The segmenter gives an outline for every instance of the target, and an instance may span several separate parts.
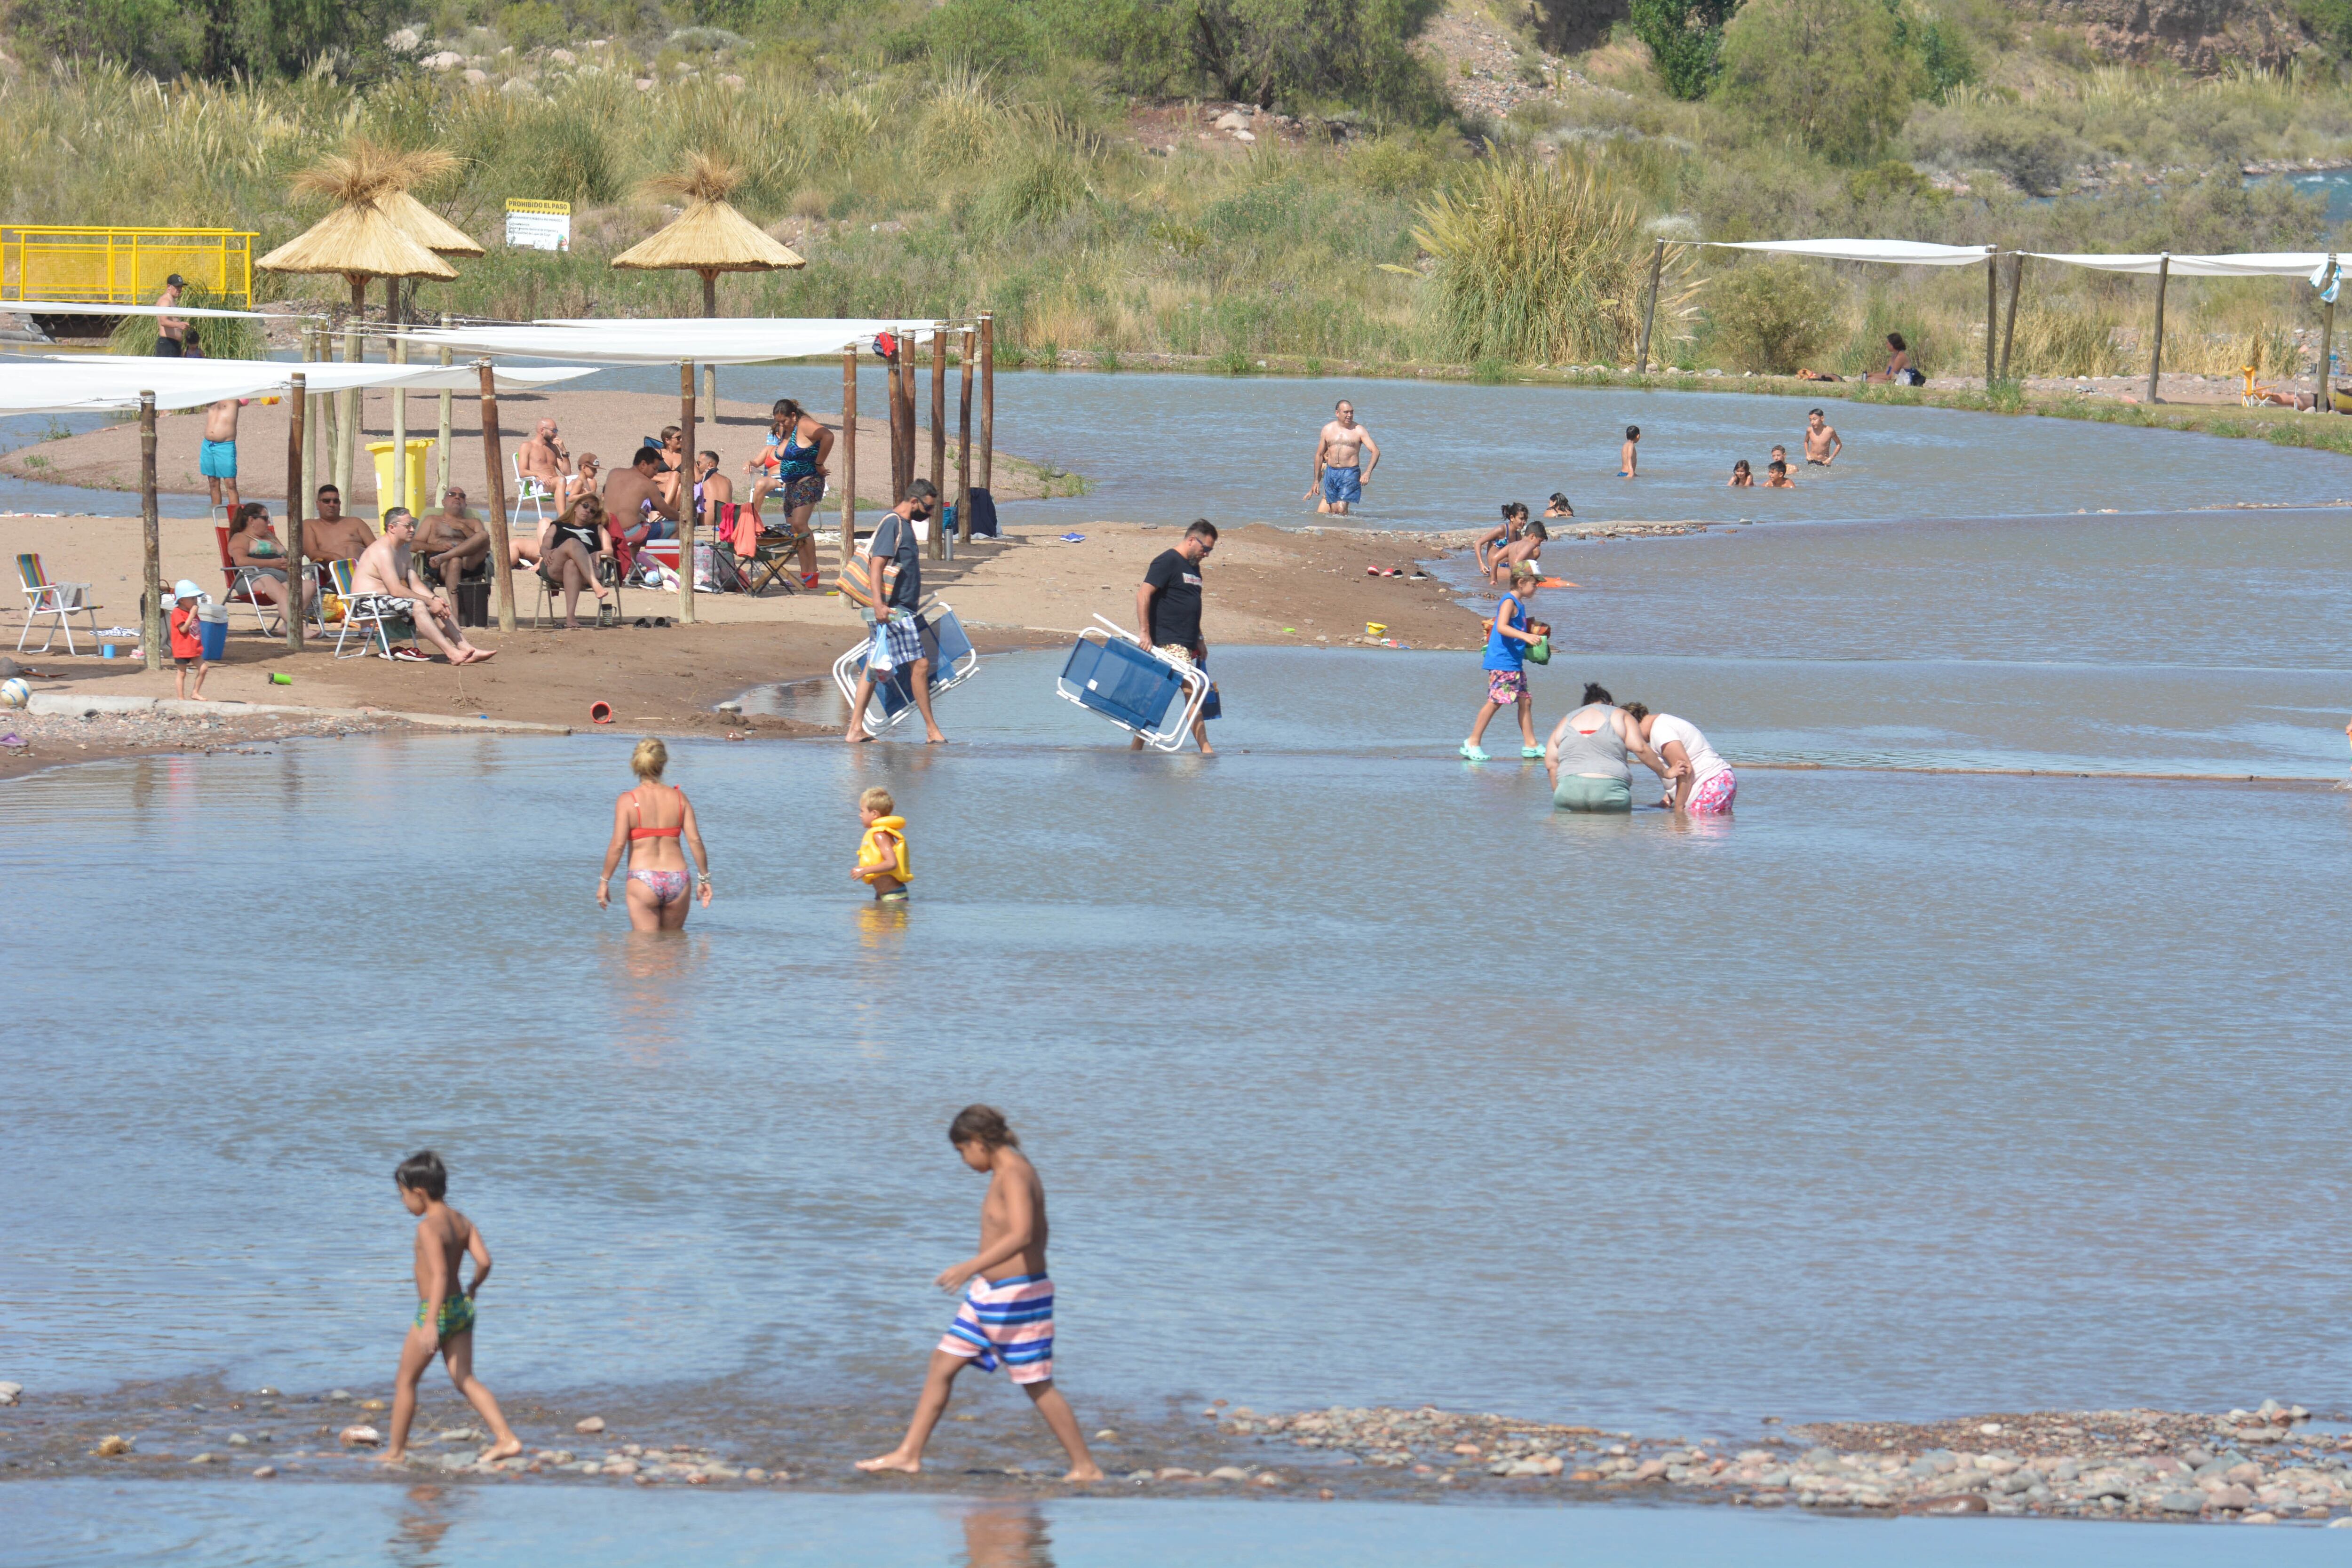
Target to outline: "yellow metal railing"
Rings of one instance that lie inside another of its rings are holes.
[[[152,304],[173,272],[205,289],[220,306],[251,307],[254,232],[211,228],[115,227],[0,225],[0,300],[53,300],[112,304]]]

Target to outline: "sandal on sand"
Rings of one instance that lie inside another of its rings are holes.
[[[1475,763],[1482,763],[1490,759],[1488,754],[1472,742],[1465,740],[1461,743],[1459,753],[1465,760]]]
[[[1545,755],[1545,747],[1534,745],[1523,745],[1520,754],[1523,760],[1541,760]]]

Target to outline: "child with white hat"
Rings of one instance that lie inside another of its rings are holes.
[[[207,666],[204,658],[198,609],[203,595],[200,586],[192,580],[183,579],[174,584],[173,593],[163,600],[169,622],[170,648],[174,661],[175,694],[181,700],[207,700],[201,692]],[[188,671],[193,664],[195,680],[192,690],[188,685]]]

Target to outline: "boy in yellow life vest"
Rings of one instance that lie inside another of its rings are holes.
[[[866,828],[853,878],[870,884],[878,901],[905,901],[911,873],[904,818],[896,815],[895,799],[886,788],[871,787],[861,793],[858,805],[861,823]]]

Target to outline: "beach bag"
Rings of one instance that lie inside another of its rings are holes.
[[[1525,662],[1538,665],[1548,665],[1552,655],[1548,635],[1538,638],[1534,643],[1524,646],[1522,652]]]
[[[895,552],[880,565],[878,592],[876,585],[877,574],[872,552],[874,535],[869,537],[841,569],[835,583],[840,593],[871,610],[887,603],[902,569]],[[887,520],[903,529],[905,521],[893,511]]]

